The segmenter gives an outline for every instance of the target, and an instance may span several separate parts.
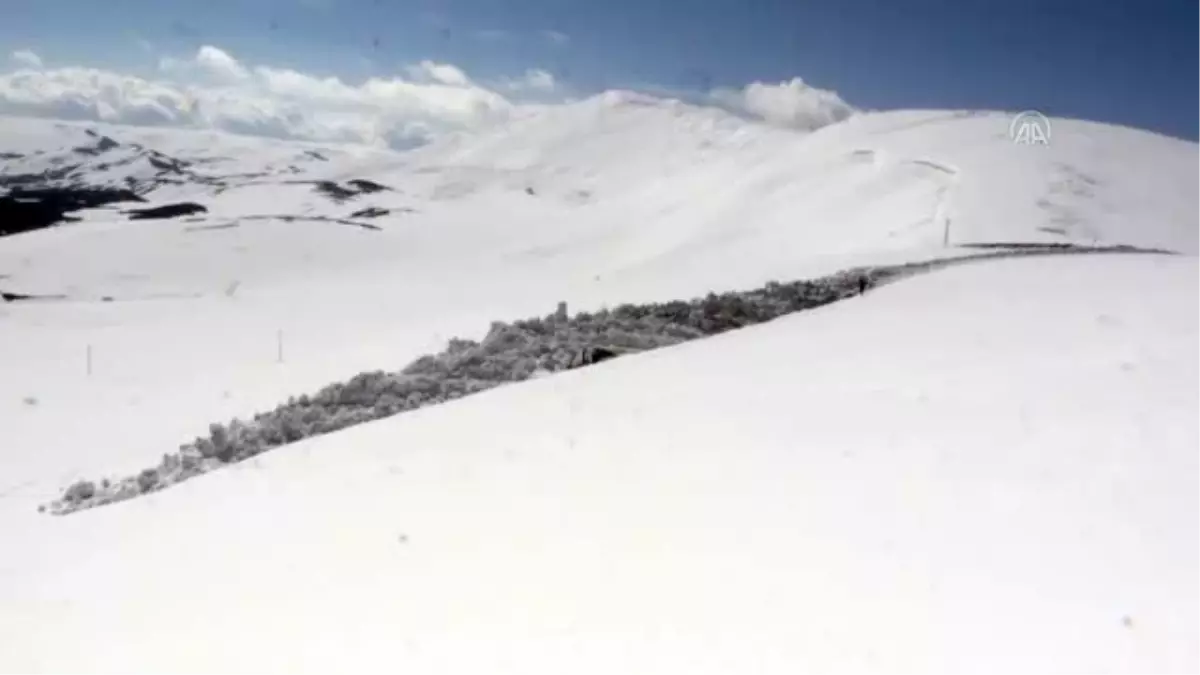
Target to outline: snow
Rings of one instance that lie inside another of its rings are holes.
[[[166,186],[150,194],[151,203],[193,198],[211,209],[201,220],[124,222],[102,208],[76,224],[0,239],[0,289],[69,295],[65,302],[0,304],[0,532],[0,664],[5,670],[161,672],[366,670],[419,672],[1192,671],[1200,665],[1197,606],[1197,146],[1134,130],[1056,118],[1051,147],[1013,146],[1005,114],[920,111],[863,115],[805,136],[657,99],[612,95],[536,112],[511,126],[401,154],[337,145],[285,174],[286,162],[317,146],[89,124],[123,143],[138,141],[168,155],[227,157],[240,171],[268,173],[261,184]],[[134,472],[204,430],[209,422],[248,415],[362,370],[396,369],[454,336],[479,337],[491,320],[546,314],[562,299],[575,311],[628,301],[663,300],[876,264],[964,254],[958,243],[999,241],[1123,244],[1169,248],[1184,255],[1062,256],[974,263],[912,278],[853,299],[743,331],[523,383],[289,446],[146,497],[57,519],[35,511],[72,479]],[[374,180],[393,189],[338,204],[287,180]],[[381,232],[316,220],[240,220],[262,214],[342,217],[364,206],[414,209],[374,220]],[[4,120],[0,150],[61,146],[28,140],[44,122]]]

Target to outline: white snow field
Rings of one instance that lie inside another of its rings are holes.
[[[929,111],[865,114],[806,135],[767,127],[714,111],[619,91],[574,104],[546,108],[501,130],[450,139],[410,153],[256,140],[206,133],[0,119],[0,148],[25,156],[0,162],[0,175],[60,166],[91,128],[120,142],[120,167],[85,164],[83,178],[110,183],[153,176],[133,143],[197,163],[194,170],[248,174],[221,187],[188,179],[156,188],[150,203],[196,200],[210,209],[197,218],[127,222],[117,205],[84,213],[84,221],[0,239],[0,291],[67,295],[65,300],[0,304],[0,672],[784,673],[813,672],[1186,672],[1200,670],[1200,495],[1197,145],[1140,131],[1056,118],[1050,147],[1011,144],[1006,114]],[[664,301],[879,264],[970,254],[964,243],[1051,242],[1167,248],[1180,255],[1114,254],[1012,258],[953,266],[763,325],[509,386],[289,445],[146,496],[61,517],[36,511],[75,479],[125,475],[152,464],[217,421],[250,415],[363,370],[396,370],[455,336],[481,338],[491,321],[640,301]],[[391,189],[336,203],[298,181],[368,179]],[[368,221],[348,215],[369,205],[392,210]],[[377,230],[305,216],[370,222]]]

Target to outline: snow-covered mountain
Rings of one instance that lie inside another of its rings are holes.
[[[870,670],[1186,670],[1198,668],[1197,518],[1197,145],[1133,129],[1055,118],[1050,146],[1011,143],[1008,114],[937,111],[873,112],[803,135],[711,110],[622,91],[529,112],[502,129],[451,137],[411,152],[250,139],[216,133],[0,119],[0,190],[122,188],[142,200],[68,212],[79,220],[0,238],[0,290],[21,301],[0,304],[0,517],[8,552],[0,560],[0,667],[13,670],[539,672],[784,672]],[[645,302],[661,302],[880,265],[977,255],[984,245],[1162,248],[1176,253],[1046,256],[973,262],[915,277],[771,323],[521,383],[292,444],[142,497],[58,518],[36,511],[76,479],[132,475],[219,422],[248,416],[362,371],[396,370],[454,337],[481,339],[492,321]],[[179,218],[131,220],[128,211],[186,202],[205,209]]]

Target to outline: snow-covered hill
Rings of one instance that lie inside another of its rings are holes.
[[[488,266],[493,277],[509,274],[514,265],[583,297],[603,283],[594,300],[612,298],[619,280],[651,297],[758,284],[770,278],[822,273],[862,260],[903,259],[916,249],[934,253],[948,244],[1007,241],[1134,245],[1197,252],[1195,187],[1199,182],[1195,145],[1141,131],[1068,120],[1055,120],[1053,147],[1015,145],[1008,138],[1009,115],[942,112],[903,112],[862,115],[807,135],[746,122],[722,112],[618,91],[571,105],[546,107],[500,130],[455,138],[406,154],[237,139],[226,150],[226,137],[208,133],[102,129],[122,145],[112,152],[157,152],[194,168],[200,179],[158,184],[139,162],[119,176],[96,174],[105,181],[134,176],[152,205],[190,199],[208,207],[207,218],[155,227],[154,260],[171,271],[145,268],[108,254],[65,275],[56,261],[29,262],[25,270],[7,271],[35,291],[124,295],[144,293],[127,277],[148,274],[157,288],[172,286],[183,293],[205,293],[224,288],[242,275],[211,261],[237,250],[248,275],[303,272],[308,233],[278,237],[276,216],[347,220],[382,227],[379,233],[342,232],[327,221],[304,221],[293,230],[319,229],[322,248],[346,249],[347,263],[320,266],[341,275],[347,265],[361,272],[419,252],[452,278]],[[47,235],[92,238],[87,250],[139,248],[142,231],[100,226]],[[391,188],[346,201],[313,188],[315,180],[341,184],[360,178]],[[36,156],[7,163],[5,172],[26,171]],[[372,207],[390,211],[382,217],[356,218],[352,215]],[[111,222],[112,208],[89,216],[90,221]]]
[[[0,558],[0,668],[37,671],[378,670],[416,672],[799,672],[809,670],[1185,670],[1197,668],[1197,536],[1197,145],[1130,129],[1056,118],[1050,147],[1013,145],[1007,114],[922,111],[867,114],[803,135],[680,103],[613,91],[576,104],[534,110],[504,129],[455,137],[409,153],[247,139],[204,133],[0,119],[0,179],[78,165],[48,181],[134,187],[149,206],[196,201],[208,212],[177,219],[128,221],[122,203],[77,213],[83,220],[0,239],[0,291],[63,298],[0,304],[0,521],[10,552]],[[638,301],[662,301],[870,265],[967,255],[977,243],[1123,244],[1179,251],[1180,256],[1070,256],[977,263],[926,275],[766,325],[508,387],[282,448],[149,496],[56,519],[35,511],[72,480],[136,472],[219,421],[249,415],[363,370],[397,369],[455,336],[480,338],[491,321]]]

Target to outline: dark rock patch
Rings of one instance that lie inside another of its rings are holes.
[[[24,201],[7,197],[0,197],[0,236],[12,235],[44,228],[69,220],[64,211],[56,205],[33,201]]]
[[[0,187],[9,187],[9,188],[30,186],[30,188],[45,187],[55,182],[67,179],[72,173],[80,168],[80,164],[68,164],[68,165],[46,170],[38,173],[22,174],[12,174],[0,175]],[[57,166],[63,162],[50,160]]]
[[[131,201],[144,202],[142,198],[130,190],[118,188],[54,187],[33,189],[17,188],[0,197],[0,236],[22,233],[76,220],[66,214],[82,209],[94,208],[114,203]]]
[[[11,191],[6,197],[9,198],[60,205],[67,211],[99,207],[121,202],[146,202],[139,195],[128,189],[103,187],[47,187],[49,188],[26,189],[19,188]]]
[[[168,173],[181,174],[188,165],[188,163],[183,161],[155,151],[150,151],[146,158],[149,164],[160,171]]]
[[[252,215],[241,217],[242,221],[277,220],[290,223],[299,221],[320,222],[324,222],[348,225],[370,230],[379,231],[383,229],[378,226],[370,223],[324,216],[269,215]]]
[[[352,179],[340,185],[332,181],[318,181],[314,183],[314,189],[337,202],[344,202],[362,194],[370,194],[390,190],[390,188],[366,179]]]
[[[0,152],[0,159],[7,160],[20,159],[24,157],[24,155],[20,153],[10,152]]]
[[[239,223],[235,222],[228,223],[225,223],[212,225],[194,226],[185,227],[185,231],[190,232],[197,232],[215,230],[232,229],[238,227]]]
[[[315,185],[315,190],[338,202],[342,202],[351,199],[359,193],[356,190],[345,188],[331,181],[318,181]]]
[[[67,298],[63,295],[45,294],[40,295],[34,294],[17,293],[0,291],[0,298],[7,302],[47,300],[63,300]]]
[[[87,134],[97,139],[96,145],[75,147],[73,150],[75,153],[89,156],[95,156],[121,146],[118,142],[109,137],[97,134],[89,130]]]
[[[390,190],[390,188],[369,180],[363,179],[353,179],[347,182],[361,194],[367,194]]]
[[[155,207],[129,210],[124,212],[132,220],[168,219],[200,213],[207,213],[207,208],[202,205],[191,202],[185,202]]]
[[[369,207],[349,214],[351,218],[374,218],[388,215],[391,211],[378,207]]]

